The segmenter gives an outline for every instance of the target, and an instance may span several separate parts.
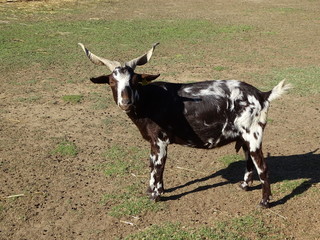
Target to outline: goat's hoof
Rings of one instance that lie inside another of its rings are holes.
[[[248,191],[250,190],[249,185],[244,182],[241,182],[239,185],[239,187],[241,190]]]
[[[160,201],[160,195],[156,193],[151,193],[149,196],[149,198],[151,201],[158,202]]]
[[[151,195],[154,191],[154,190],[149,187],[151,186],[149,186],[146,191],[147,194]],[[164,193],[165,192],[164,188],[159,188],[157,191],[160,195]]]
[[[260,207],[264,209],[270,208],[270,205],[268,201],[266,201],[262,200],[259,204]]]

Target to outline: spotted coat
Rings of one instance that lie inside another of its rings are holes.
[[[262,199],[260,203],[263,207],[268,207],[271,193],[267,166],[262,153],[262,142],[263,132],[267,122],[267,113],[271,100],[281,95],[287,88],[284,82],[279,83],[272,91],[262,92],[249,84],[235,80],[216,80],[185,84],[180,84],[164,82],[155,82],[145,85],[130,83],[130,104],[124,110],[138,128],[143,138],[150,142],[151,146],[150,161],[150,181],[148,189],[151,199],[158,200],[164,191],[163,173],[167,155],[167,148],[169,144],[178,144],[196,148],[209,149],[222,146],[235,141],[237,152],[240,148],[244,150],[247,162],[247,166],[243,182],[239,185],[247,191],[252,180],[252,175],[254,167],[256,168],[262,184]],[[120,70],[116,70],[111,77],[116,79]],[[118,90],[114,94],[122,92]],[[115,101],[120,98],[116,96]]]

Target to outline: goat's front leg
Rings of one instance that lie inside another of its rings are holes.
[[[158,138],[157,141],[152,142],[151,145],[150,164],[151,172],[149,186],[147,192],[149,193],[150,197],[151,200],[158,201],[160,200],[160,195],[164,192],[163,177],[163,173],[165,165],[167,154],[167,147],[170,141],[166,140],[162,140]]]

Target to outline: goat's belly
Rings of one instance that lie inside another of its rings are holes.
[[[207,127],[203,128],[195,128],[191,129],[193,130],[192,135],[190,132],[187,134],[176,134],[170,142],[175,143],[180,145],[184,145],[189,147],[205,149],[210,149],[228,144],[235,141],[239,138],[239,134],[236,132],[226,134],[221,127],[215,127],[213,128]]]
[[[176,139],[170,142],[171,143],[186,146],[194,148],[205,149],[211,149],[219,147],[226,145],[230,143],[238,140],[238,138],[231,138],[227,139],[222,136],[221,138],[216,139],[212,138],[208,138],[207,141],[200,142],[196,140],[191,139],[185,140],[178,138],[174,138]]]

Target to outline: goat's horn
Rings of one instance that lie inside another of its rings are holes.
[[[125,63],[125,65],[131,67],[132,69],[136,69],[134,68],[139,65],[143,65],[147,63],[150,59],[156,46],[160,44],[158,43],[154,43],[151,49],[145,54],[139,57]]]
[[[82,43],[78,43],[78,44],[83,50],[86,54],[89,59],[95,64],[99,65],[103,65],[107,66],[110,70],[111,71],[112,71],[117,67],[121,66],[121,64],[119,62],[115,61],[111,61],[107,59],[99,57],[90,52],[87,48],[86,49]]]

